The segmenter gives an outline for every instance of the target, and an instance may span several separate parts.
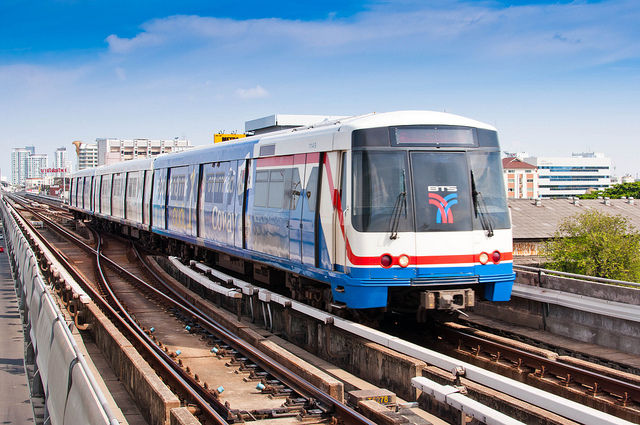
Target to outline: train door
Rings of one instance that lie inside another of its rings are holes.
[[[158,169],[154,170],[152,192],[152,213],[151,222],[152,226],[161,229],[166,229],[167,223],[167,216],[166,212],[168,195],[167,192],[167,180],[168,168]]]
[[[294,163],[292,175],[291,202],[289,226],[290,234],[290,259],[307,265],[316,266],[316,218],[319,164],[320,153],[300,154],[294,156]]]
[[[348,212],[349,207],[348,196],[348,189],[350,182],[348,171],[348,157],[347,152],[342,152],[338,159],[335,169],[335,183],[331,177],[329,185],[329,191],[333,197],[332,201],[334,210],[334,234],[333,238],[334,242],[334,250],[335,254],[333,267],[335,270],[344,272],[347,264],[347,254],[346,231],[350,226],[350,218]],[[326,172],[328,177],[333,175],[331,168],[327,168]]]
[[[151,197],[152,171],[147,169],[144,173],[144,178],[143,201],[143,212],[142,216],[143,224],[148,225],[150,224],[150,213]]]

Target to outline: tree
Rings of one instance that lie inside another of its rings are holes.
[[[640,198],[640,182],[634,182],[628,183],[616,184],[611,187],[604,190],[605,191],[596,192],[588,194],[580,195],[579,198],[584,199],[595,199],[599,196],[604,196],[609,197],[612,199],[618,199],[624,196],[629,197]]]
[[[589,210],[582,213],[564,219],[560,223],[553,239],[544,246],[545,254],[548,260],[546,267],[554,270],[605,278],[636,282],[640,281],[640,235],[624,216],[614,216],[594,210]]]

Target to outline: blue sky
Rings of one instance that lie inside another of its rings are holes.
[[[289,1],[141,0],[1,0],[0,5],[0,148],[8,154],[0,156],[2,175],[10,176],[10,148],[34,145],[38,153],[52,154],[56,147],[65,146],[76,160],[72,141],[94,142],[96,138],[189,138],[195,146],[211,143],[215,132],[243,130],[245,121],[273,114],[311,114],[348,115],[409,109],[440,110],[466,116],[497,126],[503,149],[541,156],[570,156],[572,152],[595,151],[611,156],[618,175],[640,174],[640,138],[636,123],[640,121],[640,5],[637,0],[595,1],[447,1],[443,0],[355,1],[351,0]]]

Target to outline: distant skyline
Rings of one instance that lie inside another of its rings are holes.
[[[0,157],[1,174],[10,179],[10,149],[32,145],[52,158],[56,148],[66,146],[71,162],[77,162],[73,140],[94,143],[97,138],[190,139],[193,145],[211,144],[217,131],[244,131],[244,121],[275,114],[350,115],[412,109],[444,111],[472,118],[498,127],[502,150],[514,152],[525,151],[534,156],[569,156],[574,152],[601,152],[611,159],[617,175],[640,175],[639,137],[635,126],[640,114],[640,4],[634,0],[603,1],[446,1],[442,0],[265,2],[193,0],[186,2],[140,0],[135,2],[82,0],[3,0],[0,4],[0,147],[7,153]]]

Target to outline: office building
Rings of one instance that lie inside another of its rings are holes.
[[[521,157],[523,161],[537,167],[539,194],[540,198],[561,198],[585,194],[587,190],[603,190],[611,186],[612,171],[610,158],[606,158],[603,153],[575,153],[570,157]]]

